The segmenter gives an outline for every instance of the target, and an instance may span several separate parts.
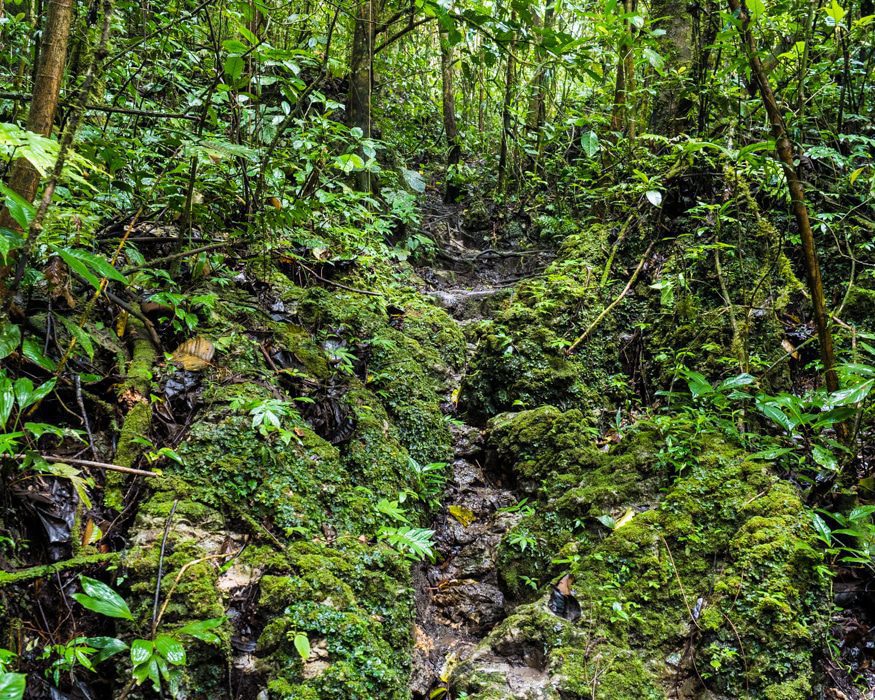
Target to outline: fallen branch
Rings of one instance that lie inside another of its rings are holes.
[[[348,291],[365,295],[383,297],[383,293],[354,288],[332,280],[325,278],[315,271],[296,259],[295,263],[318,280],[326,284]]]
[[[82,556],[50,564],[32,567],[15,571],[0,571],[0,588],[6,585],[14,584],[55,575],[66,570],[91,566],[97,564],[113,562],[119,560],[120,552],[110,552]]]
[[[112,302],[134,317],[141,321],[149,334],[150,338],[156,349],[160,350],[162,346],[160,338],[153,324],[142,312],[137,310],[131,305],[119,297],[105,289],[103,294]]]
[[[575,340],[572,344],[565,352],[566,355],[571,355],[582,344],[604,319],[616,306],[620,304],[637,280],[651,251],[655,244],[655,241],[648,246],[638,265],[625,287],[617,298],[601,312],[580,337]]]
[[[160,478],[163,475],[155,472],[117,465],[109,463],[52,455],[42,455],[43,458],[49,461],[54,461],[81,466],[93,467],[105,470],[143,476]]]
[[[226,247],[232,245],[233,241],[224,241],[189,250],[183,251],[159,258],[154,259],[150,261],[145,265],[130,267],[123,270],[122,274],[127,275],[133,272],[139,271],[144,269],[153,268],[158,265],[191,255],[194,255]]]

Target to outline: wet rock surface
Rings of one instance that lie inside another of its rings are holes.
[[[445,668],[467,658],[477,645],[506,615],[506,599],[498,584],[496,563],[498,546],[504,533],[518,521],[518,515],[501,511],[517,501],[512,492],[503,486],[497,475],[487,473],[482,466],[480,431],[470,426],[462,425],[452,427],[457,456],[452,465],[452,475],[444,495],[444,506],[433,525],[438,554],[436,563],[423,565],[416,575],[417,639],[411,687],[415,697],[427,697],[429,691],[439,683]]]
[[[500,540],[523,516],[506,510],[518,502],[511,483],[496,464],[486,460],[481,429],[456,421],[451,427],[454,455],[440,513],[432,524],[436,546],[436,562],[423,564],[415,573],[416,611],[415,645],[411,687],[414,699],[427,698],[434,689],[444,687],[451,669],[476,660],[477,669],[495,678],[506,698],[558,698],[550,689],[549,677],[533,656],[510,653],[506,658],[492,651],[484,652],[477,646],[507,615],[511,606],[499,584],[497,563]],[[428,294],[462,325],[486,319],[513,295],[512,283],[527,270],[537,267],[538,261],[496,251],[488,255],[467,246],[475,244],[448,223],[446,235],[436,237],[443,245],[444,269],[420,270]],[[453,211],[440,211],[441,217],[453,219]],[[451,414],[456,408],[450,401],[444,408]]]

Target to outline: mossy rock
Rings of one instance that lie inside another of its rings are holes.
[[[745,453],[714,433],[698,433],[679,475],[665,471],[663,425],[646,422],[625,430],[619,443],[605,452],[592,444],[592,431],[579,412],[546,407],[492,420],[488,440],[499,462],[518,478],[531,499],[532,511],[518,524],[534,534],[545,552],[515,553],[509,542],[502,542],[502,581],[518,595],[523,577],[572,575],[583,616],[573,625],[547,613],[546,598],[517,610],[485,640],[482,649],[500,656],[509,638],[545,649],[545,663],[561,696],[576,697],[597,687],[598,696],[616,698],[666,698],[675,683],[698,685],[693,663],[714,696],[766,698],[784,698],[813,683],[813,654],[829,620],[828,586],[819,571],[822,560],[807,513],[793,487],[771,475],[766,464],[749,460]],[[599,514],[612,514],[621,524],[611,530],[595,520]],[[478,670],[462,672],[463,684]]]
[[[402,583],[409,575],[409,569],[398,556],[384,549],[349,543],[335,549],[316,544],[300,543],[290,550],[291,575],[265,576],[262,580],[259,603],[268,621],[258,641],[259,666],[269,679],[269,696],[273,698],[333,698],[345,700],[368,697],[406,698],[410,660],[412,617],[412,590]],[[293,644],[297,634],[306,634],[314,651],[305,663]]]

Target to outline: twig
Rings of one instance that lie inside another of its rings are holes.
[[[209,555],[204,557],[190,561],[181,568],[177,574],[165,600],[158,614],[155,625],[157,627],[161,620],[177,587],[186,571],[191,567],[204,562],[220,558],[233,557],[237,556],[236,554],[222,553]]]
[[[81,415],[86,432],[89,439],[89,444],[92,455],[96,459],[98,456],[87,413],[85,409],[84,403],[82,395],[80,374],[77,373],[74,380],[75,384],[76,400],[81,412]]]
[[[622,244],[629,229],[635,218],[635,212],[628,217],[619,234],[616,241],[612,247],[610,254],[604,268],[600,283],[601,288],[606,286],[608,280],[615,256],[619,248]]]
[[[671,551],[664,537],[660,534],[660,539],[665,547],[672,565],[675,576],[679,585],[681,594],[684,604],[687,609],[691,621],[697,629],[701,629],[698,624],[697,620],[689,604],[686,593]]]
[[[106,60],[102,66],[104,70],[133,49],[152,38],[177,24],[185,22],[193,17],[202,9],[214,1],[212,0],[204,0],[190,12],[184,15],[176,17],[157,28],[152,32],[125,47]]]
[[[153,110],[147,110],[87,104],[82,108],[86,111],[98,111],[108,113],[116,113],[139,116],[168,119],[172,119],[197,120],[200,116],[182,113],[169,113]],[[26,93],[0,91],[0,99],[31,101],[32,96]]]
[[[651,251],[655,244],[655,240],[648,247],[633,274],[625,287],[617,298],[601,312],[580,337],[575,340],[572,344],[565,352],[566,355],[571,355],[589,336],[601,322],[616,306],[620,304],[635,283]]]
[[[83,556],[45,565],[41,565],[15,571],[0,571],[0,588],[6,585],[14,584],[39,578],[44,578],[69,569],[89,566],[106,562],[117,561],[120,556],[120,552],[110,552]]]
[[[365,295],[383,297],[383,293],[354,288],[332,280],[323,277],[314,270],[305,265],[297,259],[295,262],[302,268],[318,280],[322,282],[336,287],[348,291]]]
[[[40,455],[46,460],[97,468],[109,471],[114,471],[129,474],[159,478],[163,476],[156,472],[127,467],[113,464],[89,460],[52,455]],[[23,455],[16,455],[16,457],[23,457]]]
[[[117,296],[106,289],[104,293],[108,299],[139,320],[143,323],[150,337],[150,339],[159,351],[162,347],[160,338],[152,322],[140,311]]]
[[[161,544],[158,566],[157,577],[153,605],[152,620],[151,627],[152,637],[155,637],[157,626],[157,618],[160,595],[160,591],[163,574],[163,568],[166,545],[169,534],[171,523],[179,502],[176,498],[166,521]]]
[[[180,258],[226,247],[233,243],[230,241],[222,241],[190,250],[183,251],[159,258],[154,259],[144,265],[125,268],[121,273],[125,275],[141,270],[150,268]]]

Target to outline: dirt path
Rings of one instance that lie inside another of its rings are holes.
[[[452,427],[454,456],[440,512],[432,524],[437,545],[437,563],[421,565],[415,573],[417,622],[411,690],[415,699],[428,698],[431,691],[440,687],[448,669],[468,658],[482,639],[507,615],[513,602],[506,600],[498,581],[498,548],[504,534],[522,517],[510,509],[519,499],[503,480],[499,469],[486,469],[481,428],[455,421]],[[481,247],[486,242],[463,234],[459,214],[452,208],[431,204],[424,227],[440,245],[439,266],[420,270],[428,294],[462,325],[489,318],[502,301],[513,294],[513,282],[537,272],[545,263],[546,254]],[[494,670],[504,673],[516,697],[529,697],[531,689],[545,683],[544,674],[522,663],[516,666],[496,657]]]

